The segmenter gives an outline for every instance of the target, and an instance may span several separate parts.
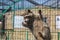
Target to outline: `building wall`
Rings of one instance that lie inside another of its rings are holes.
[[[56,32],[60,32],[60,29],[56,29],[56,21],[55,20],[57,15],[60,15],[60,10],[58,9],[52,9],[45,7],[47,8],[43,7],[36,7],[36,9],[31,9],[32,12],[33,10],[33,14],[34,12],[36,16],[38,14],[38,10],[42,10],[43,17],[44,16],[48,17],[47,18],[47,22],[49,26],[51,31],[51,36],[52,34],[51,38],[52,36],[52,40],[58,40],[58,33]],[[13,16],[14,12],[13,11],[11,12],[6,13],[6,19],[5,23],[6,21],[5,26],[6,24],[5,28],[8,29],[13,29],[13,24],[12,19],[13,21]],[[15,15],[18,15],[19,16],[24,14],[26,10],[17,10],[16,12],[15,10]],[[20,28],[22,29],[14,29],[14,31],[22,31],[26,31],[27,30],[31,33],[29,30],[30,29],[24,28]],[[14,34],[16,33],[14,32],[13,31],[13,36],[12,36],[14,40],[15,40],[15,36],[17,37],[22,34],[19,33],[21,32],[16,32],[17,35]],[[34,39],[33,37],[30,37],[34,35],[30,34],[32,35],[28,36],[29,38],[29,40],[31,40],[31,38]],[[21,35],[25,38],[23,39],[27,38],[25,36],[27,35],[23,36],[25,35]],[[26,34],[23,32],[22,32],[22,33]],[[11,34],[12,34],[12,33],[11,32]]]

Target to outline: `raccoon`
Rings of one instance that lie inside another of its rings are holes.
[[[35,16],[31,10],[28,10],[27,14],[25,15],[24,16],[24,22],[22,23],[23,25],[24,26],[30,29],[30,30],[36,39],[37,40],[51,40],[50,28],[49,27],[43,20],[43,17],[41,13],[41,10],[38,11],[38,14],[40,15]]]

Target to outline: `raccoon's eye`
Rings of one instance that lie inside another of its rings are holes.
[[[24,19],[29,18],[28,16],[25,16]]]
[[[25,19],[25,21],[29,21],[29,19]]]

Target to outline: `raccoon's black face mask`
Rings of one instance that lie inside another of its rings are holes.
[[[34,19],[34,15],[32,13],[28,13],[30,14],[24,16],[24,19],[23,26],[28,27],[33,25]]]

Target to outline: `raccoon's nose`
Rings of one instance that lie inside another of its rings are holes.
[[[28,24],[26,22],[22,22],[22,26],[23,24],[24,26]]]

